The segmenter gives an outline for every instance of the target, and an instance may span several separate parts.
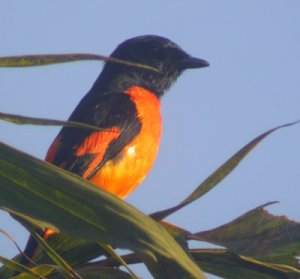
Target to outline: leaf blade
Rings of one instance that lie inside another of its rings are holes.
[[[0,67],[26,67],[39,66],[43,66],[60,63],[74,62],[78,61],[93,60],[99,61],[112,62],[121,64],[133,67],[135,67],[156,72],[159,72],[159,70],[151,66],[146,65],[129,61],[107,56],[101,55],[81,53],[73,53],[69,54],[54,54],[32,55],[11,56],[5,57],[0,57]]]
[[[190,195],[177,205],[161,211],[156,212],[150,215],[156,220],[161,220],[172,214],[196,200],[208,192],[216,186],[235,169],[244,158],[264,139],[269,135],[279,129],[295,125],[300,123],[300,120],[278,126],[267,131],[258,136],[251,141],[237,152],[224,163],[215,171],[202,182]]]
[[[206,272],[219,276],[230,279],[254,279],[252,278],[261,279],[298,279],[300,275],[300,270],[292,268],[287,266],[270,264],[248,257],[241,256],[222,249],[192,249],[190,252],[197,262]]]
[[[201,232],[187,236],[190,239],[210,242],[225,247],[234,253],[255,258],[274,263],[284,263],[295,267],[300,268],[300,265],[294,256],[300,256],[300,223],[290,220],[283,216],[274,216],[264,209],[266,206],[275,203],[271,202],[258,207],[244,214],[228,223],[211,230]]]
[[[35,223],[40,228],[46,227],[56,230],[62,229],[65,233],[75,237],[103,242],[111,245],[145,253],[155,258],[160,257],[166,260],[166,265],[176,269],[178,273],[193,278],[203,278],[202,273],[175,241],[159,224],[118,198],[94,186],[84,179],[16,150],[2,143],[0,143],[0,206],[6,210]]]

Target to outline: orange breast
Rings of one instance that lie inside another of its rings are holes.
[[[139,87],[133,86],[125,93],[129,95],[136,106],[137,112],[142,125],[140,132],[133,141],[126,146],[122,152],[119,160],[115,161],[109,161],[91,178],[91,182],[112,193],[123,199],[138,186],[144,179],[150,170],[156,158],[159,146],[162,128],[160,109],[160,103],[157,97],[151,92]]]

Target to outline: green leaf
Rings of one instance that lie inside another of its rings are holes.
[[[98,131],[102,131],[104,130],[97,127],[83,123],[76,122],[72,121],[64,121],[49,119],[40,118],[36,118],[24,116],[13,114],[1,113],[0,111],[0,118],[1,120],[20,125],[26,125],[30,124],[31,125],[52,126],[64,126],[69,127],[82,128],[94,130]]]
[[[160,221],[160,223],[173,237],[180,245],[186,252],[188,248],[188,235],[192,234],[188,231],[182,228],[172,224],[164,221]]]
[[[47,240],[47,243],[63,258],[72,266],[78,266],[78,264],[82,264],[106,254],[104,250],[99,246],[97,242],[88,241],[80,239],[70,237],[61,233],[50,236]],[[187,246],[187,235],[190,233],[182,228],[163,221],[160,221],[161,225],[163,225],[168,232],[172,235],[181,246],[186,252]],[[45,264],[51,262],[49,258],[43,251],[39,249],[36,253],[34,260],[36,264]],[[10,276],[5,266],[0,269],[0,278],[6,278]],[[14,258],[15,261],[19,261],[21,256],[20,255]]]
[[[133,67],[137,67],[146,70],[154,71],[159,73],[159,70],[151,66],[146,65],[124,60],[118,59],[117,58],[100,55],[79,53],[75,53],[71,54],[60,54],[30,55],[14,56],[4,57],[0,57],[0,67],[24,67],[39,66],[43,66],[52,64],[72,62],[79,61],[89,60],[93,60],[111,62],[117,63]]]
[[[47,240],[47,243],[63,258],[72,266],[76,265],[81,264],[88,261],[103,255],[105,254],[105,251],[99,246],[97,242],[93,241],[89,241],[82,239],[75,238],[61,233],[50,236]],[[41,251],[36,254],[35,258],[35,262],[39,264],[42,263],[49,263],[49,258]]]
[[[28,274],[32,277],[37,278],[42,278],[39,274],[31,270],[27,267],[23,265],[19,264],[19,263],[12,260],[7,259],[1,256],[0,257],[0,262],[3,264],[8,268],[14,272],[10,273],[12,274],[16,272],[20,272]]]
[[[300,274],[300,270],[289,266],[277,264],[272,264],[260,261],[253,258],[243,256],[235,254],[224,249],[190,249],[189,253],[196,261],[203,270],[209,273],[229,279],[282,279],[298,279]],[[104,260],[89,263],[90,266],[99,267],[103,266],[116,267],[120,266],[119,262],[112,258],[109,258]],[[141,263],[141,256],[137,253],[124,255],[123,258],[128,264],[134,264]],[[171,276],[169,275],[162,278],[179,278],[175,275]]]
[[[287,264],[295,267],[300,268],[299,262],[294,257],[300,255],[300,223],[290,220],[284,216],[275,216],[266,211],[263,207],[273,203],[268,203],[246,213],[229,223],[211,230],[201,232],[188,236],[191,239],[210,242],[227,248],[231,251],[243,255],[253,257],[266,261],[276,263]]]
[[[124,266],[124,267],[128,272],[130,275],[132,279],[139,279],[136,275],[130,268],[127,264],[123,259],[122,257],[118,255],[110,245],[104,244],[99,243],[99,244],[109,255],[120,263],[120,265]]]
[[[56,276],[58,278],[63,278],[72,279],[76,277],[70,277],[70,273],[69,275],[64,268],[60,267],[61,266],[46,264],[48,265],[41,265],[34,267],[30,268],[30,271],[35,274],[39,274],[39,278],[50,278],[54,277],[52,275]],[[23,272],[13,277],[4,277],[2,278],[22,279],[33,279],[32,274],[27,273]]]
[[[106,243],[111,245],[145,253],[154,259],[161,258],[164,265],[164,270],[171,269],[183,278],[203,278],[202,272],[161,225],[118,198],[109,193],[104,191],[85,180],[73,174],[21,152],[1,143],[0,148],[0,206],[5,210],[41,228],[48,228],[63,232],[73,237]]]
[[[85,263],[91,260],[101,256],[105,254],[105,251],[99,246],[97,242],[93,241],[89,241],[68,236],[62,233],[58,233],[48,237],[47,242],[52,248],[58,254],[64,259],[72,266],[74,266]],[[50,258],[39,248],[35,254],[34,261],[37,265],[53,263]],[[5,266],[0,267],[0,278],[11,278],[12,272]],[[12,260],[19,262],[22,256],[20,254]]]
[[[85,279],[132,279],[132,277],[127,273],[121,270],[116,269],[107,267],[88,267],[87,265],[87,267],[77,270],[78,274],[79,274]]]
[[[271,264],[265,263],[248,257],[240,256],[222,249],[191,249],[191,254],[204,271],[224,278],[231,279],[292,279],[299,279],[300,275],[300,270],[288,266]]]
[[[72,268],[65,260],[52,249],[50,245],[48,245],[46,241],[37,233],[35,231],[31,231],[32,234],[42,249],[53,261],[56,265],[60,267],[62,272],[61,272],[65,277],[76,278],[81,279],[81,278]]]
[[[160,220],[165,218],[194,201],[198,199],[212,189],[217,185],[238,166],[238,165],[246,156],[251,151],[265,138],[272,133],[279,129],[297,124],[300,122],[300,120],[294,122],[278,126],[265,132],[254,139],[236,153],[221,166],[208,177],[185,199],[182,202],[175,206],[162,211],[156,212],[150,215],[156,220]]]

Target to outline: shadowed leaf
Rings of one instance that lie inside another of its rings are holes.
[[[10,260],[0,256],[0,262],[3,264],[12,271],[12,275],[13,274],[16,272],[20,272],[25,273],[31,276],[32,279],[32,277],[37,278],[44,278],[41,276],[39,276],[39,274],[31,270],[27,267],[23,265],[19,264],[19,263],[12,260]]]
[[[277,264],[272,264],[260,261],[249,257],[241,256],[224,249],[190,249],[189,253],[196,261],[203,270],[209,273],[229,279],[298,279],[300,275],[300,270],[289,266]],[[103,266],[116,267],[120,266],[119,262],[112,258],[107,259],[87,264],[88,266],[99,267]],[[138,253],[124,255],[123,258],[128,264],[134,264],[141,263],[141,255]],[[171,277],[162,277],[165,278],[179,278],[175,276]]]
[[[39,245],[42,249],[53,261],[56,265],[60,267],[62,275],[66,275],[65,276],[74,278],[81,279],[81,278],[72,268],[61,256],[57,254],[57,252],[53,249],[51,247],[39,234],[33,231],[32,233]]]
[[[106,252],[99,246],[97,242],[89,241],[84,240],[70,237],[61,233],[50,236],[47,240],[47,243],[63,258],[72,266],[85,263],[91,260],[106,254]],[[183,249],[187,249],[187,235],[191,233],[179,227],[163,221],[159,223],[165,227],[165,228],[176,240],[180,244]],[[50,258],[40,249],[36,252],[34,260],[36,264],[47,264],[51,262]],[[0,269],[0,278],[10,277],[11,273],[5,266]],[[20,260],[20,255],[14,258],[15,262]]]
[[[75,175],[12,148],[0,143],[0,206],[5,210],[36,225],[42,229],[46,227],[57,231],[61,230],[67,234],[76,237],[110,244],[116,247],[121,247],[145,253],[154,260],[158,258],[162,259],[160,264],[164,264],[164,272],[170,268],[182,277],[195,278],[202,278],[203,276],[200,270],[162,226],[118,198],[96,187],[87,181]]]
[[[30,271],[34,273],[39,275],[39,277],[33,277],[32,274],[26,273],[21,273],[16,276],[12,277],[4,277],[2,278],[22,279],[42,278],[46,279],[51,278],[53,278],[53,275],[56,276],[61,279],[64,278],[70,279],[74,279],[76,277],[72,277],[67,273],[66,273],[65,269],[61,267],[60,266],[47,264],[48,265],[41,265],[34,267],[30,268]]]
[[[99,243],[99,244],[109,255],[120,263],[128,272],[132,278],[133,279],[139,279],[135,273],[134,273],[123,259],[122,257],[118,255],[110,245],[104,244]]]
[[[105,251],[99,246],[97,242],[89,241],[81,239],[75,238],[59,233],[51,236],[47,239],[47,243],[55,250],[57,254],[61,255],[61,257],[67,261],[69,265],[74,266],[85,263],[89,261],[105,254]],[[52,265],[52,260],[40,248],[36,253],[34,258],[34,262],[39,265],[43,265],[51,263]],[[13,272],[5,266],[0,268],[0,278],[9,278],[12,276]],[[19,262],[21,258],[21,255],[17,255],[13,260]]]
[[[164,221],[160,221],[160,223],[174,238],[180,245],[184,250],[187,250],[188,248],[188,235],[192,234],[191,233],[184,229],[180,227],[174,225],[170,223]]]
[[[92,267],[86,266],[88,267],[80,268],[76,271],[83,279],[132,279],[132,277],[127,273],[123,271],[116,269],[108,267],[98,267],[90,266]],[[58,279],[67,278],[74,279],[70,277],[64,277],[60,271],[60,267],[53,265],[40,265],[37,267],[31,268],[30,271],[35,274],[40,274],[40,277],[33,277],[33,274],[22,273],[17,276],[11,278],[13,279],[33,279],[31,278]],[[48,277],[41,277],[46,276]]]
[[[295,279],[299,279],[300,275],[300,270],[288,266],[271,264],[266,263],[247,257],[240,256],[222,249],[190,249],[191,254],[204,271],[224,278],[231,279]]]
[[[294,257],[300,255],[300,223],[290,220],[286,217],[282,216],[275,216],[271,214],[264,209],[265,206],[272,203],[268,203],[250,211],[229,223],[211,230],[197,233],[189,236],[190,239],[205,241],[225,247],[231,251],[238,254],[257,258],[266,261],[276,263],[287,264],[299,268],[300,266]]]
[[[121,270],[105,267],[100,267],[102,268],[96,267],[98,268],[92,267],[84,267],[86,268],[79,269],[77,272],[85,279],[130,279],[134,278],[127,273]]]

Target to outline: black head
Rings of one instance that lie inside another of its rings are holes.
[[[159,36],[149,35],[137,37],[127,40],[119,45],[111,55],[112,57],[149,66],[153,67],[159,71],[156,71],[125,65],[113,62],[107,62],[100,76],[101,82],[103,85],[103,81],[110,89],[117,90],[123,90],[133,85],[141,86],[160,96],[164,93],[185,69],[199,68],[209,66],[208,62],[201,59],[195,58],[189,55],[173,42],[168,39]],[[113,88],[117,86],[119,88]]]

